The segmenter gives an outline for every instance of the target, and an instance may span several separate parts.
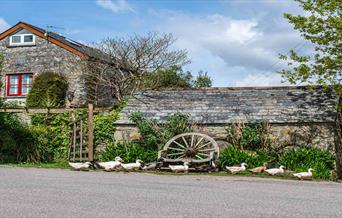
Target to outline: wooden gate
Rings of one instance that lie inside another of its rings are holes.
[[[68,151],[68,160],[72,162],[78,162],[93,161],[93,141],[94,137],[93,132],[93,105],[88,103],[88,108],[87,115],[82,116],[75,120],[70,124],[72,129],[71,134],[70,143]]]

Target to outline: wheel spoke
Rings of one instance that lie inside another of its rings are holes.
[[[182,138],[187,148],[188,147],[189,147],[188,143],[187,142],[183,136],[182,137]]]
[[[204,155],[203,156],[209,157],[209,155],[204,153],[199,152],[196,154],[200,155]]]
[[[214,149],[212,148],[208,149],[204,149],[198,150],[200,152],[210,151],[214,151]]]
[[[176,153],[168,154],[168,156],[170,156],[181,155],[185,153],[183,152],[180,152]]]
[[[170,147],[167,149],[173,150],[180,151],[184,152],[184,149],[176,148]]]
[[[185,147],[176,141],[173,141],[174,143],[183,148],[185,148]]]
[[[201,137],[201,139],[196,143],[195,148],[199,145],[204,138],[205,137]]]
[[[196,148],[198,149],[202,148],[212,143],[210,142],[209,142],[205,144],[200,146],[201,147]]]
[[[196,155],[196,157],[202,160],[203,158],[198,155]]]
[[[191,143],[190,147],[193,147],[194,139],[194,135],[192,135],[191,138]]]

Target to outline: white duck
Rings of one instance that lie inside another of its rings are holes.
[[[313,169],[311,167],[310,169],[309,167],[308,172],[302,172],[293,174],[293,176],[294,176],[301,180],[307,179],[311,179],[312,177],[312,173]]]
[[[172,172],[178,173],[183,172],[187,173],[189,168],[190,163],[188,162],[184,162],[184,164],[182,165],[171,165],[167,166],[171,169]]]
[[[130,171],[140,169],[142,165],[142,161],[140,160],[136,160],[136,163],[121,164],[122,168],[126,171]]]
[[[103,162],[98,162],[97,164],[100,168],[104,168],[105,171],[111,171],[117,168],[121,167],[122,160],[118,155],[116,158],[115,156],[115,161]]]
[[[246,170],[246,166],[249,166],[245,163],[241,163],[240,166],[226,166],[227,171],[233,174],[244,171]]]
[[[283,166],[278,167],[280,168],[273,168],[265,170],[265,172],[269,173],[268,174],[273,176],[274,175],[278,174],[282,174],[286,171],[284,171],[285,167]]]
[[[91,162],[79,163],[73,163],[69,162],[69,165],[75,170],[89,170],[89,169],[92,164]]]

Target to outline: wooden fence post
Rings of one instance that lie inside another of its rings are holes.
[[[94,146],[93,148],[94,132],[93,115],[93,105],[94,104],[90,103],[88,105],[88,157],[89,161],[94,161]]]

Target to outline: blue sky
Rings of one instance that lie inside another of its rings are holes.
[[[143,34],[153,31],[171,33],[178,39],[174,48],[186,49],[192,62],[184,68],[196,75],[199,70],[207,71],[214,81],[214,86],[251,86],[274,85],[287,85],[281,82],[281,77],[275,72],[286,66],[278,58],[278,53],[284,53],[293,48],[300,52],[307,53],[311,50],[310,46],[300,38],[299,34],[287,23],[282,14],[286,12],[298,14],[303,12],[293,0],[223,0],[219,1],[191,0],[141,0],[137,1],[115,0],[62,0],[58,1],[28,0],[1,0],[0,15],[0,32],[20,21],[24,21],[43,28],[50,26],[60,27],[51,30],[83,43],[89,43],[96,42],[105,37],[126,36],[136,33]]]

